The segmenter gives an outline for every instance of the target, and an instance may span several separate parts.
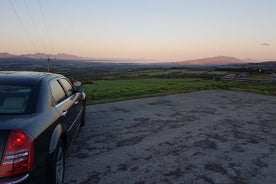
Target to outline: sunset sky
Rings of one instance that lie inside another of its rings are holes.
[[[166,60],[185,60],[216,56],[233,56],[241,59],[250,58],[256,60],[269,60],[276,59],[276,0],[0,0],[0,52],[8,52],[14,54],[21,54],[41,52],[54,53],[64,53],[93,58],[120,58]]]

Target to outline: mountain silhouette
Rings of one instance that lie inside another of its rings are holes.
[[[85,60],[86,58],[81,57],[73,55],[60,53],[58,54],[49,54],[41,53],[29,54],[15,55],[11,54],[4,52],[6,53],[0,53],[0,58],[24,58],[41,59],[47,59],[48,57],[52,59],[57,58],[55,59],[64,60]]]
[[[180,64],[199,65],[216,65],[220,64],[218,65],[225,64],[233,64],[242,63],[243,61],[234,57],[222,56],[219,56],[215,57],[211,57],[207,58],[199,59],[184,61],[176,62]]]

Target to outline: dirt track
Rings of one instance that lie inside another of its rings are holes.
[[[67,163],[66,182],[71,184],[110,183],[140,183],[185,183],[189,184],[196,183],[232,183],[241,184],[248,183],[253,184],[258,183],[265,184],[276,183],[276,97],[243,92],[214,90],[210,91],[203,91],[173,95],[132,100],[89,106],[87,110],[87,124],[80,132],[73,146]]]

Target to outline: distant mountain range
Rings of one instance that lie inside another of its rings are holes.
[[[0,53],[0,58],[10,58],[19,57],[17,55],[13,55],[8,53]]]
[[[30,54],[14,55],[7,53],[0,53],[0,58],[17,58],[17,57],[21,58],[25,58],[40,59],[47,59],[48,57],[53,59],[54,58],[61,60],[84,60],[88,58],[85,58],[73,55],[67,54],[61,54],[63,53],[55,54],[50,54],[40,53]]]
[[[245,62],[241,60],[234,57],[222,56],[216,56],[218,57],[213,57],[200,59],[184,61],[176,62],[178,64],[196,65],[218,65],[231,64],[236,64]]]
[[[106,59],[96,59],[86,58],[68,54],[60,54],[62,53],[56,54],[47,54],[43,53],[29,54],[15,55],[7,53],[0,53],[0,59],[14,59],[21,58],[42,59],[47,59],[48,57],[52,59],[55,58],[58,60],[76,60],[76,61],[80,60],[93,61],[91,60],[100,61],[111,61],[109,62],[115,61],[123,63],[128,62],[132,61],[131,60],[127,60],[119,59],[121,60],[116,59],[112,60],[113,59],[104,60]],[[223,56],[219,56],[215,57],[212,57],[200,59],[191,60],[174,62],[161,62],[157,64],[162,64],[191,65],[221,65],[232,64],[247,63],[251,61],[247,60],[241,60],[237,58],[233,57]]]

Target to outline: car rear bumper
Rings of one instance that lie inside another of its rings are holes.
[[[29,174],[24,175],[19,177],[7,178],[0,179],[0,184],[27,184],[27,182],[29,178]]]

